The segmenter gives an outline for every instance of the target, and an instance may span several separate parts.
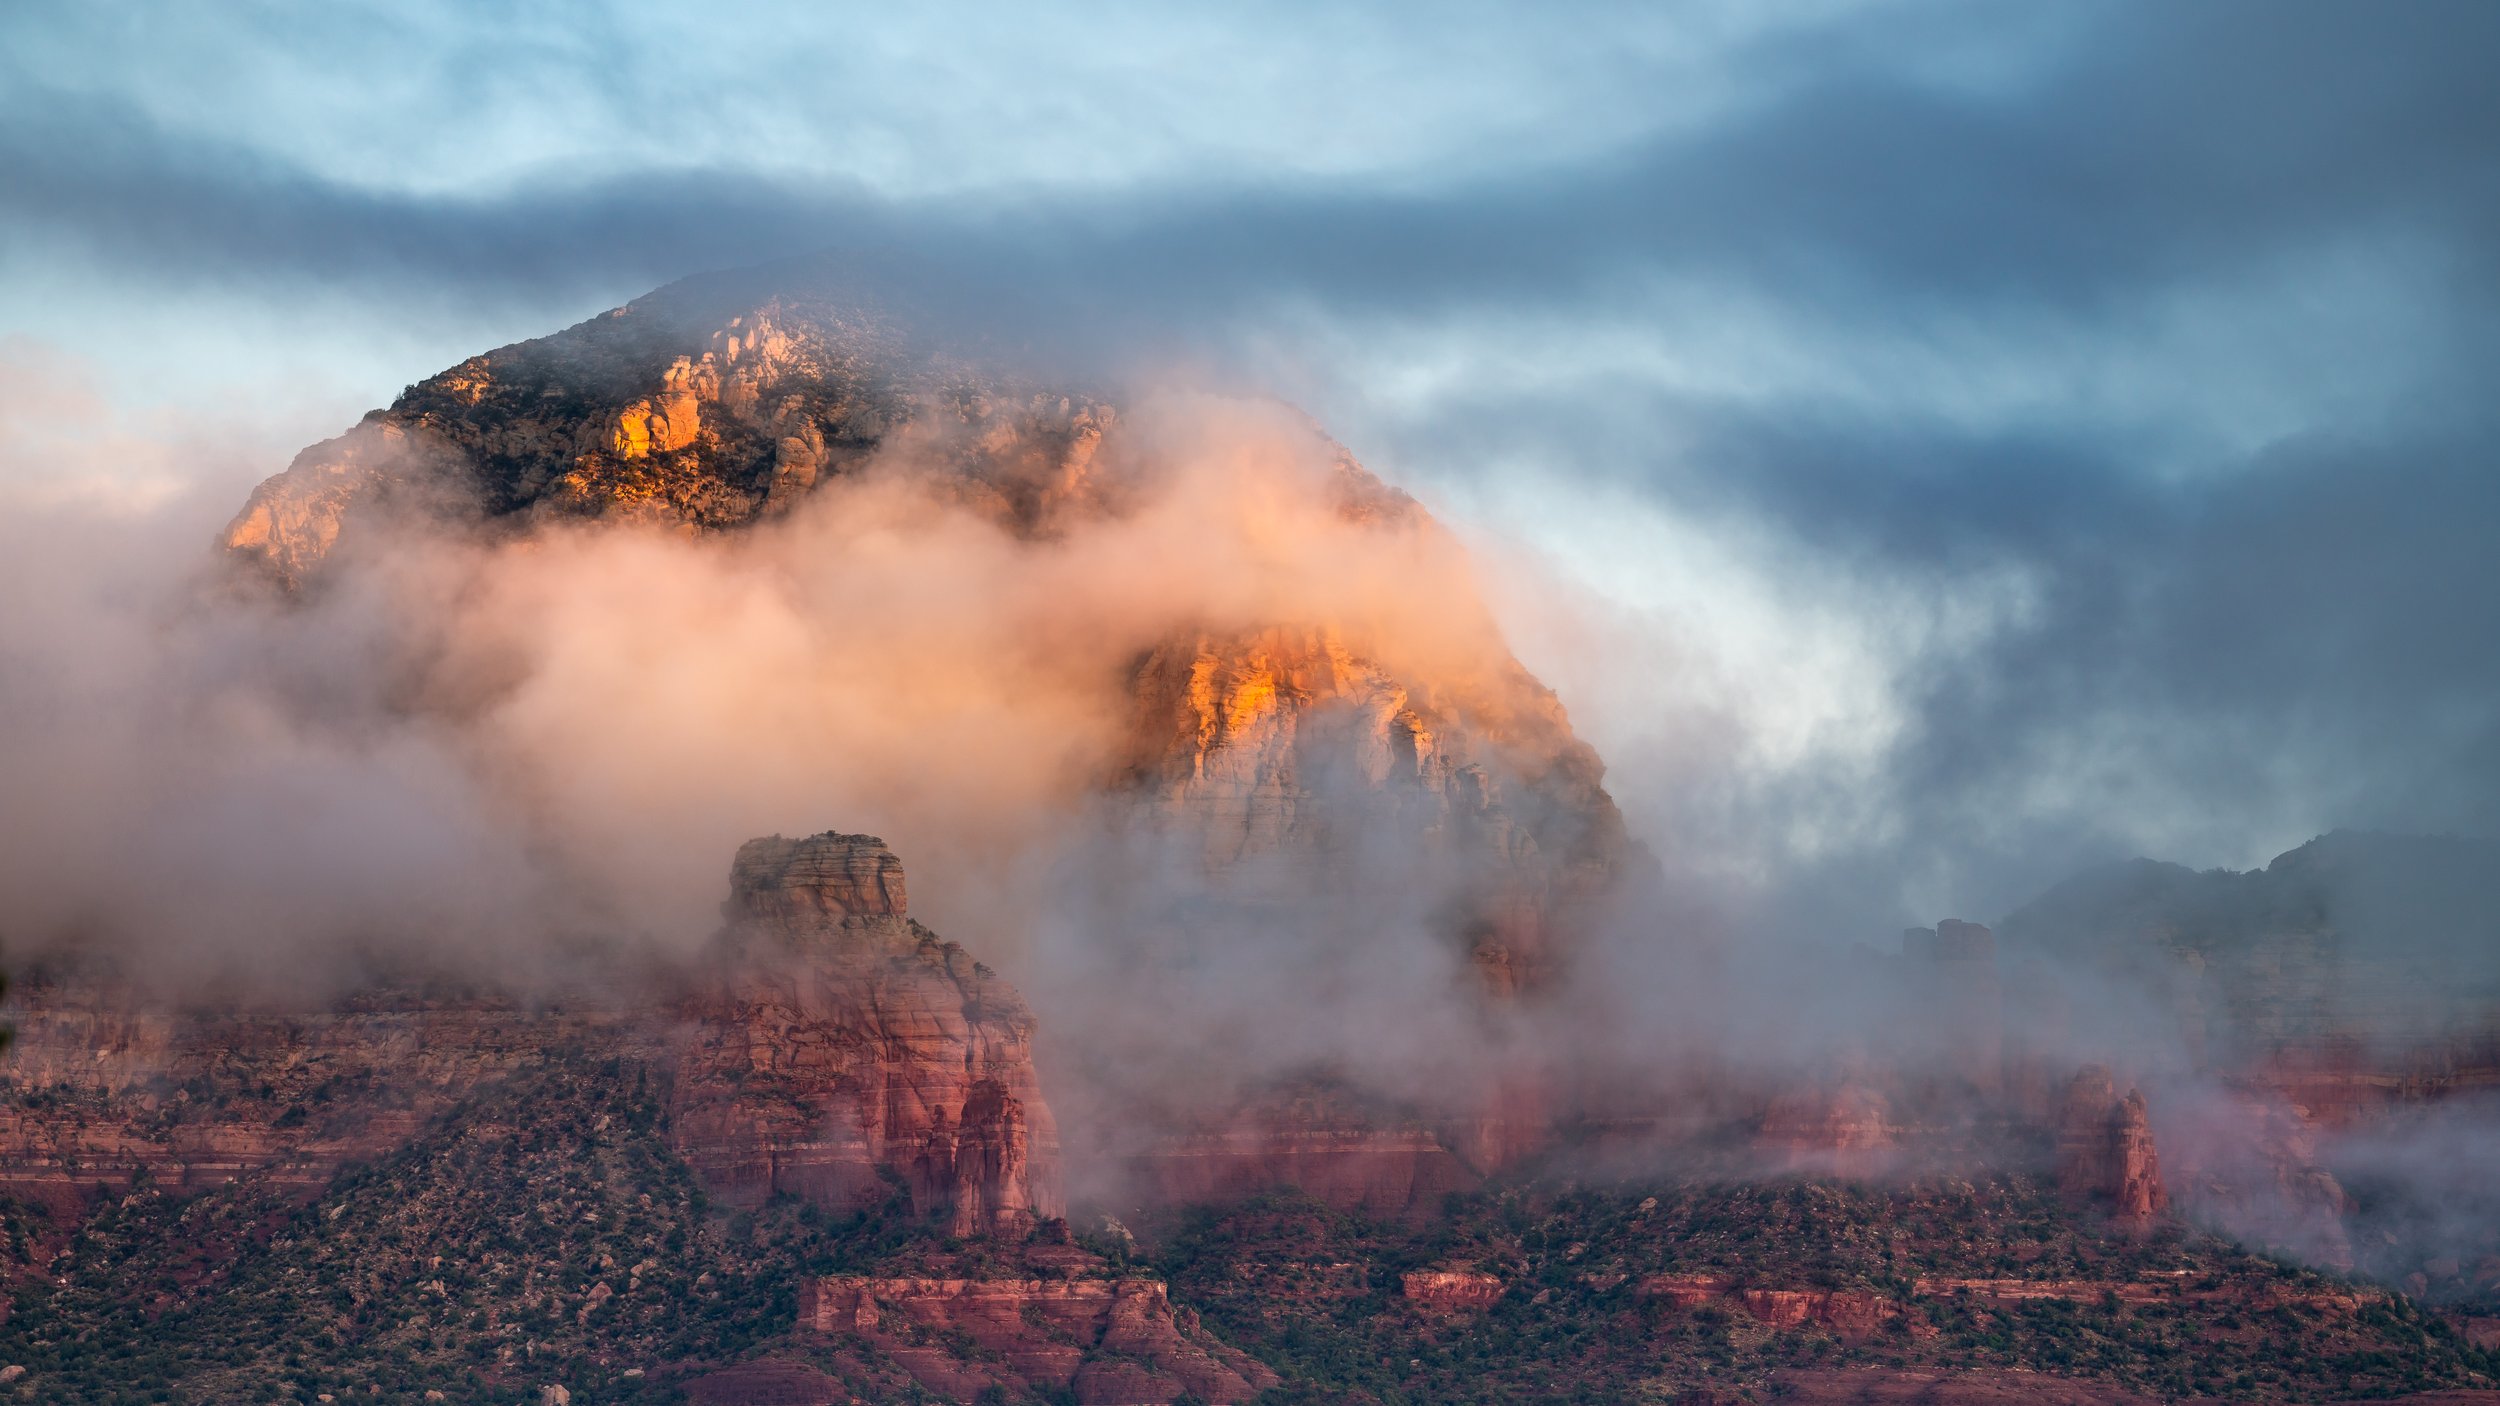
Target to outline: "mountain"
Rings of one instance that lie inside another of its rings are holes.
[[[2154,866],[2058,891],[1996,934],[1950,918],[1851,962],[1852,996],[1897,1016],[1818,1068],[1676,1052],[1595,1100],[1579,1081],[1574,977],[1602,923],[1647,921],[1653,875],[1557,699],[1510,654],[1442,527],[1319,435],[1212,446],[1229,491],[1190,495],[1191,443],[1153,403],[1043,371],[813,262],[687,280],[558,334],[485,353],[424,382],[260,486],[223,538],[226,563],[273,620],[310,619],[409,543],[461,543],[455,564],[628,533],[737,548],[896,489],[1012,543],[1156,557],[1162,572],[1112,578],[1156,609],[1085,596],[1087,648],[1044,642],[1097,673],[1107,739],[1046,807],[1095,906],[1010,905],[982,934],[1055,924],[1085,941],[1025,952],[1018,985],[916,919],[911,899],[986,875],[917,874],[871,834],[766,835],[736,849],[716,931],[666,957],[619,948],[553,982],[433,966],[319,998],[153,989],[71,952],[15,993],[18,1044],[0,1068],[1,1390],[21,1400],[638,1402],[738,1406],[894,1401],[1148,1403],[1874,1400],[2493,1399],[2495,1321],[2471,1260],[2420,1293],[2356,1239],[2311,1116],[2274,1103],[2207,1105],[2142,1046],[2069,1017],[2092,979],[2155,972],[2169,1012],[2255,1008],[2177,985],[2180,957],[2338,949],[2295,876],[2259,893]],[[493,679],[418,680],[382,689],[398,714],[453,728]],[[843,598],[810,626],[838,631],[878,604]],[[2343,1277],[2328,1234],[2345,1255],[2408,1291]],[[1282,567],[1237,591],[1220,577],[1249,561]]]
[[[2420,1078],[2474,1080],[2472,1050],[2500,1027],[2500,844],[2468,839],[2336,832],[2281,854],[2261,871],[2202,871],[2141,859],[2084,872],[2054,887],[2002,921],[2006,942],[2031,955],[2151,988],[2176,1013],[2210,1062],[2227,1068],[2268,1061],[2288,1065],[2342,1051],[2398,1063],[2436,1051],[2468,1061],[2448,1076],[2424,1066]],[[2338,1118],[2384,1096],[2359,1086],[2341,1093],[2322,1084],[2306,1089],[2313,1112]]]
[[[636,525],[734,542],[869,484],[895,484],[1020,542],[1044,545],[1093,531],[1104,552],[1136,550],[1117,527],[1146,523],[1166,537],[1262,541],[1317,517],[1330,525],[1333,558],[1285,569],[1324,583],[1217,611],[1178,607],[1108,645],[1109,740],[1058,806],[1096,803],[1172,892],[1172,902],[1128,919],[1153,930],[1110,979],[1164,966],[1186,975],[1194,933],[1309,929],[1316,913],[1422,925],[1489,1003],[1529,1001],[1558,984],[1587,931],[1652,872],[1558,700],[1510,654],[1471,583],[1401,576],[1415,559],[1464,558],[1427,511],[1312,432],[1318,465],[1269,468],[1263,447],[1215,446],[1243,460],[1248,489],[1204,503],[1187,498],[1172,434],[1106,390],[1031,371],[983,344],[928,336],[920,320],[819,261],[682,281],[557,334],[484,353],[427,380],[259,486],[223,538],[230,559],[299,599],[317,598],[351,579],[365,557],[411,535],[511,544],[563,527]],[[1341,1198],[1465,1185],[1537,1145],[1547,1112],[1528,1106],[1524,1076],[1442,1077],[1365,1147],[1331,1139],[1361,1170],[1287,1132],[1241,1136],[1273,1122],[1200,1096],[1138,1163],[1147,1179],[1224,1186],[1279,1176]],[[1366,1107],[1382,1092],[1359,1067],[1284,1071],[1352,1082]],[[1446,977],[1428,961],[1382,978],[1438,995]]]
[[[687,279],[557,334],[484,353],[425,381],[261,485],[223,536],[229,554],[292,590],[317,591],[360,539],[421,526],[513,537],[559,521],[626,521],[726,534],[786,515],[827,486],[884,471],[1027,540],[1133,514],[1154,498],[1169,467],[1150,444],[1123,452],[1124,411],[1104,392],[1011,369],[987,348],[936,340],[823,262]],[[1444,927],[1498,988],[1542,983],[1571,947],[1573,929],[1643,857],[1627,837],[1594,752],[1574,735],[1558,701],[1503,648],[1480,600],[1429,601],[1468,643],[1418,664],[1410,642],[1305,610],[1138,641],[1126,687],[1134,704],[1125,741],[1094,784],[1140,796],[1217,868],[1271,853],[1327,853],[1345,837],[1395,827],[1437,857],[1456,889]],[[1421,506],[1333,448],[1321,507],[1378,539],[1446,537]]]

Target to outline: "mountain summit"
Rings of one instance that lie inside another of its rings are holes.
[[[980,348],[921,333],[909,317],[816,264],[687,279],[559,333],[475,356],[417,385],[343,435],[312,447],[256,490],[223,539],[229,554],[298,591],[317,591],[364,538],[417,528],[512,539],[567,522],[625,524],[731,535],[790,515],[834,485],[888,478],[1026,542],[1136,517],[1168,490],[1174,452],[1104,393],[1012,369]],[[1363,837],[1397,836],[1400,861],[1449,894],[1440,926],[1496,991],[1536,987],[1551,975],[1586,916],[1637,858],[1592,751],[1574,735],[1557,699],[1511,657],[1482,602],[1426,580],[1365,587],[1414,597],[1399,619],[1428,619],[1431,645],[1308,599],[1249,604],[1221,619],[1183,615],[1128,643],[1125,738],[1092,781],[1099,791],[1136,797],[1154,824],[1219,871],[1274,855],[1345,858]],[[1326,463],[1210,509],[1242,520],[1279,497],[1343,530],[1348,555],[1429,543],[1452,559],[1462,555],[1422,507],[1313,433]],[[1291,526],[1180,516],[1171,530],[1292,536]]]

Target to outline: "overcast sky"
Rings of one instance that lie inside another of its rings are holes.
[[[1081,319],[1099,340],[1288,395],[1483,545],[1511,596],[1519,651],[1562,688],[1653,844],[1778,876],[1801,920],[1994,915],[2082,862],[2137,853],[2241,867],[2337,825],[2499,834],[2500,429],[2500,5],[1709,2],[1679,6],[1103,6],[125,5],[32,2],[0,10],[0,338],[0,489],[157,500],[202,477],[265,472],[414,381],[483,348],[552,330],[686,273],[834,246],[948,282],[966,311]]]

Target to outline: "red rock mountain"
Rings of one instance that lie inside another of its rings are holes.
[[[361,536],[419,523],[512,534],[555,519],[635,520],[726,532],[785,512],[817,487],[864,470],[873,456],[907,464],[924,487],[1029,537],[1124,513],[1154,489],[1152,465],[1108,463],[1122,414],[1102,395],[1000,371],[989,358],[927,338],[822,267],[796,266],[688,279],[562,332],[479,355],[417,385],[343,435],[310,448],[256,491],[224,535],[228,552],[294,588],[314,590]],[[1564,952],[1581,914],[1637,856],[1601,783],[1602,767],[1547,691],[1488,634],[1481,656],[1427,677],[1383,665],[1396,642],[1346,637],[1328,620],[1278,618],[1270,629],[1149,641],[1130,681],[1135,707],[1129,743],[1099,786],[1138,791],[1217,866],[1273,851],[1324,852],[1334,837],[1393,817],[1463,877],[1450,931],[1498,989],[1537,981]],[[1420,506],[1340,453],[1330,491],[1340,517],[1386,530],[1439,532]]]

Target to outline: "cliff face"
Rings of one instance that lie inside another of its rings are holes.
[[[570,1041],[594,1040],[629,1053],[639,1041],[606,1010],[573,1008],[530,1011],[499,1003],[386,991],[342,1009],[301,1012],[200,1012],[153,1005],[116,986],[36,983],[18,992],[11,1020],[17,1033],[0,1069],[0,1193],[43,1207],[55,1222],[75,1223],[96,1201],[144,1185],[190,1194],[257,1170],[271,1183],[310,1195],[350,1163],[370,1160],[402,1144],[458,1098]]]
[[[1279,1380],[1268,1368],[1203,1332],[1194,1313],[1174,1307],[1161,1280],[1108,1276],[1082,1251],[1065,1250],[1047,1278],[889,1278],[846,1276],[811,1279],[800,1288],[800,1330],[842,1345],[858,1345],[900,1365],[921,1388],[950,1400],[975,1400],[985,1392],[1057,1391],[1085,1406],[1158,1406],[1184,1398],[1214,1403],[1244,1403]],[[932,1337],[969,1341],[972,1352],[933,1346]]]
[[[1045,527],[1059,511],[1100,498],[1087,469],[1112,412],[1092,399],[974,374],[967,364],[917,336],[869,298],[828,285],[822,272],[800,274],[788,290],[760,271],[690,278],[558,334],[483,353],[417,385],[345,435],[304,451],[285,473],[263,484],[227,533],[226,546],[294,585],[312,581],[330,552],[411,499],[438,513],[522,525],[552,517],[622,517],[723,530],[784,509],[819,482],[857,468],[882,446],[908,441],[928,448],[927,464],[964,498],[1032,531]]]
[[[368,542],[408,529],[516,539],[555,521],[651,522],[694,533],[728,533],[775,519],[834,482],[888,474],[1034,543],[1148,510],[1169,465],[1124,436],[1132,420],[1100,393],[1005,372],[979,350],[943,343],[824,267],[790,267],[682,281],[552,336],[486,352],[427,380],[259,487],[226,536],[228,553],[296,591],[315,593]],[[1183,622],[1157,637],[1126,640],[1102,684],[1125,691],[1129,709],[1094,772],[1069,778],[1070,803],[1100,795],[1165,851],[1197,856],[1212,883],[1244,870],[1287,875],[1297,902],[1384,883],[1427,896],[1428,921],[1494,1002],[1550,989],[1582,930],[1642,857],[1555,697],[1508,654],[1478,600],[1429,601],[1480,646],[1424,653],[1304,605],[1266,621]],[[908,1075],[899,1113],[854,1128],[820,1101],[722,1114],[721,1136],[756,1140],[715,1172],[755,1194],[807,1185],[836,1200],[867,1193],[872,1168],[896,1166],[889,1141],[943,1135],[979,1148],[1008,1135],[960,1121],[1032,1119],[1037,1102],[1009,1084],[920,1093]],[[723,1027],[781,1028],[808,1053],[739,1054],[726,1045],[702,1057],[760,1080],[849,1079],[866,1066],[829,1033],[845,1021],[799,979],[758,969],[744,994],[707,997]],[[775,902],[824,904],[814,910],[747,914],[745,928],[854,943],[908,969],[918,961],[897,886],[887,906],[830,878],[771,886]],[[1295,508],[1388,540],[1439,534],[1420,506],[1337,452],[1294,484]],[[1524,1074],[1473,1105],[1440,1110],[1465,1161],[1489,1169],[1538,1144],[1551,1112],[1518,1093],[1535,1081]],[[931,958],[908,1005],[945,1006],[957,978]],[[977,1192],[975,1218],[1025,1209],[1017,1175],[1000,1173],[1001,1206]],[[1319,1165],[1278,1143],[1243,1166]],[[1009,1036],[975,1021],[963,1037],[985,1051]],[[1438,1166],[1415,1170],[1419,1187],[1447,1183]],[[1205,1170],[1212,1145],[1200,1137],[1188,1165]],[[1185,1175],[1232,1185],[1238,1168]],[[770,944],[747,944],[768,969]]]
[[[2168,1195],[2163,1185],[2145,1098],[2133,1087],[2120,1097],[2109,1069],[2092,1065],[2076,1074],[2065,1095],[2057,1126],[2057,1183],[2071,1197],[2102,1205],[2117,1219],[2144,1225],[2168,1206]]]
[[[753,1205],[779,1192],[846,1209],[882,1202],[890,1177],[907,1184],[916,1207],[962,1233],[1012,1232],[1062,1212],[1056,1185],[1056,1132],[1031,1062],[1034,1022],[1017,993],[990,970],[908,918],[902,867],[880,839],[831,832],[799,840],[761,839],[742,847],[733,866],[729,927],[703,986],[684,1004],[672,1136],[690,1163],[733,1203]]]
[[[370,1162],[408,1143],[448,1107],[493,1081],[577,1047],[672,1077],[668,1140],[723,1201],[750,1206],[779,1191],[840,1208],[883,1203],[894,1184],[955,1233],[1018,1233],[1059,1212],[1056,1134],[1031,1063],[1032,1019],[1016,992],[957,947],[907,919],[900,862],[874,838],[828,834],[801,841],[759,840],[742,848],[733,871],[730,928],[687,994],[635,987],[551,1007],[388,989],[321,1010],[263,1013],[155,1007],[116,987],[47,984],[20,992],[0,1107],[0,1190],[74,1224],[96,1201],[143,1185],[188,1195],[247,1175],[312,1196],[349,1164]]]
[[[1571,931],[1603,897],[1631,854],[1619,815],[1599,782],[1603,767],[1572,733],[1554,697],[1514,662],[1500,658],[1469,678],[1404,680],[1354,651],[1332,630],[1275,628],[1236,636],[1202,635],[1152,650],[1135,671],[1129,760],[1123,779],[1216,869],[1261,856],[1295,855],[1317,870],[1362,863],[1365,852],[1383,849],[1426,866],[1454,899],[1455,934],[1492,991],[1507,994],[1539,985],[1568,950]]]
[[[1899,1137],[1883,1092],[1857,1080],[1844,1080],[1831,1087],[1810,1086],[1784,1092],[1773,1099],[1759,1126],[1756,1143],[1791,1171],[1853,1177],[1874,1177],[1891,1165]]]

